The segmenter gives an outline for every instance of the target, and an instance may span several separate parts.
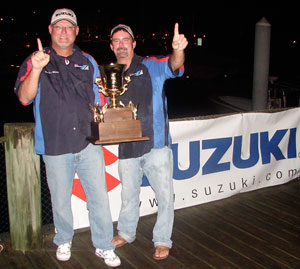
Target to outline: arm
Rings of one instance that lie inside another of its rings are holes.
[[[188,42],[184,35],[183,34],[179,34],[179,27],[178,23],[176,23],[174,29],[174,35],[173,39],[172,44],[173,51],[171,55],[171,66],[173,71],[177,70],[178,69],[184,64],[185,58],[185,53],[184,51],[188,44]]]
[[[32,64],[32,68],[29,74],[19,86],[18,95],[20,102],[26,104],[33,100],[37,94],[39,78],[43,68],[47,65],[50,59],[50,55],[46,53],[44,53],[42,45],[40,39],[37,40],[38,44],[38,51],[32,54],[31,58]]]

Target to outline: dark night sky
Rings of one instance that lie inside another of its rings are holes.
[[[193,1],[187,1],[170,4],[165,1],[147,3],[132,1],[120,4],[108,2],[93,6],[74,5],[66,7],[73,9],[77,15],[81,33],[85,32],[88,26],[97,26],[96,30],[101,39],[107,39],[111,28],[120,23],[128,24],[133,30],[135,35],[152,33],[167,32],[172,33],[175,22],[179,22],[181,32],[186,35],[191,45],[193,33],[199,36],[206,35],[205,46],[217,56],[226,57],[244,57],[253,58],[255,24],[264,17],[271,23],[271,60],[280,61],[286,58],[285,65],[289,64],[290,58],[295,63],[298,59],[300,38],[299,33],[300,17],[296,8],[292,6],[287,7],[287,1],[278,5],[266,6],[263,1],[212,1],[204,4]],[[8,7],[0,9],[0,18],[4,18],[0,23],[0,41],[1,58],[6,59],[13,58],[15,51],[23,50],[22,38],[30,40],[31,45],[24,54],[35,51],[36,37],[40,37],[47,45],[50,40],[47,28],[52,14],[56,8],[64,7],[62,6],[37,8],[27,7],[16,8]],[[186,52],[194,53],[193,47],[189,45]],[[201,62],[205,59],[191,57],[193,61]],[[157,52],[153,46],[153,53]],[[6,48],[11,48],[9,53]]]
[[[167,31],[172,32],[175,21],[180,23],[180,31],[186,35],[189,39],[194,34],[201,35],[206,34],[207,39],[214,40],[211,44],[222,50],[224,47],[235,48],[235,46],[245,46],[247,50],[253,48],[253,41],[255,30],[255,25],[263,16],[270,22],[272,30],[272,38],[274,46],[282,41],[290,42],[299,38],[300,17],[297,13],[297,9],[292,6],[288,8],[284,8],[282,4],[279,6],[272,4],[272,7],[261,4],[264,1],[240,1],[244,4],[235,4],[240,2],[238,1],[209,1],[210,4],[203,4],[193,1],[186,1],[171,5],[165,2],[157,4],[154,2],[148,3],[131,1],[124,3],[114,3],[113,5],[109,3],[86,7],[82,5],[68,6],[66,7],[73,9],[77,15],[79,24],[82,33],[87,25],[97,25],[98,31],[102,38],[106,38],[111,28],[117,24],[122,23],[128,24],[133,30],[136,35],[162,31]],[[4,20],[0,22],[0,35],[2,46],[7,36],[23,36],[25,32],[29,35],[34,34],[48,40],[49,38],[47,27],[50,21],[51,16],[55,9],[62,6],[52,7],[34,8],[30,7],[12,8],[1,8],[0,15]],[[13,23],[10,18],[14,18]]]
[[[185,1],[186,5],[181,2],[180,5],[169,5],[167,4],[153,5],[131,1],[124,4],[101,4],[97,7],[67,6],[74,10],[78,17],[79,25],[85,25],[94,22],[108,26],[112,26],[119,23],[123,23],[128,24],[137,31],[153,31],[158,29],[158,27],[168,27],[172,25],[177,21],[182,24],[182,30],[190,32],[193,23],[196,31],[200,31],[210,29],[221,32],[227,32],[231,30],[226,27],[234,28],[238,25],[244,27],[250,27],[262,17],[266,17],[271,24],[278,30],[287,30],[287,28],[297,30],[299,25],[299,17],[296,10],[292,6],[289,8],[283,8],[282,6],[262,7],[263,5],[256,4],[256,1],[242,1],[243,5],[224,4],[214,5],[214,1],[211,1],[212,4],[202,6],[200,2],[195,6],[195,1]],[[27,7],[17,8],[1,8],[0,16],[5,18],[14,17],[19,30],[28,30],[45,31],[51,16],[56,7],[38,8]],[[35,10],[35,15],[31,12]]]
[[[254,47],[255,25],[259,20],[265,17],[271,25],[270,75],[290,75],[300,80],[298,64],[300,59],[300,30],[300,18],[298,9],[292,5],[287,8],[287,1],[280,2],[280,5],[264,6],[262,1],[235,1],[236,5],[231,1],[215,1],[211,0],[210,4],[192,1],[182,1],[177,4],[170,4],[163,1],[158,2],[130,1],[122,3],[113,2],[101,3],[95,7],[91,6],[84,7],[82,3],[78,5],[64,5],[39,8],[25,7],[2,7],[0,11],[0,35],[0,54],[1,62],[0,77],[2,86],[1,101],[4,115],[5,107],[8,98],[14,108],[17,104],[16,98],[13,93],[13,86],[15,81],[17,69],[12,70],[11,64],[18,65],[31,53],[36,49],[36,37],[40,37],[46,46],[50,40],[47,28],[52,14],[57,8],[65,7],[73,9],[77,15],[81,33],[84,33],[88,26],[96,26],[96,30],[102,39],[106,39],[112,27],[120,23],[128,24],[137,36],[141,34],[145,36],[149,33],[167,32],[172,33],[175,22],[179,22],[179,30],[186,35],[190,43],[186,51],[186,73],[193,72],[197,75],[198,70],[203,71],[204,76],[211,77],[210,69],[215,71],[214,66],[218,64],[218,68],[237,76],[248,76],[248,88],[251,89],[251,76],[253,72],[253,53]],[[99,44],[91,43],[89,51],[101,65],[102,53],[99,49]],[[206,35],[204,45],[200,48],[192,45],[192,34],[199,36]],[[156,46],[150,46],[147,55],[156,53]],[[26,50],[24,40],[31,44]],[[14,121],[19,118],[11,116],[8,120]],[[111,53],[107,42],[105,48]],[[32,113],[30,107],[27,113]],[[17,108],[24,113],[24,109]],[[140,43],[139,48],[144,47]]]

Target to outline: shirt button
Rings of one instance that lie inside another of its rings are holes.
[[[73,127],[74,132],[76,129],[76,127]]]

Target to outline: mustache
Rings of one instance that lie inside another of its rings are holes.
[[[127,48],[125,47],[121,47],[117,48],[117,51],[127,51]]]

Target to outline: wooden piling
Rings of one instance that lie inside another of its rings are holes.
[[[41,248],[42,244],[41,227],[41,192],[40,169],[40,157],[35,153],[34,146],[34,123],[6,123],[4,126],[4,134],[6,138],[5,149],[7,188],[11,243],[11,247],[16,250],[24,251]]]
[[[263,110],[267,109],[268,79],[269,75],[269,60],[270,50],[271,30],[271,26],[269,22],[263,17],[256,25],[255,32],[255,38],[254,61],[253,81],[252,98],[252,110],[254,111]]]

